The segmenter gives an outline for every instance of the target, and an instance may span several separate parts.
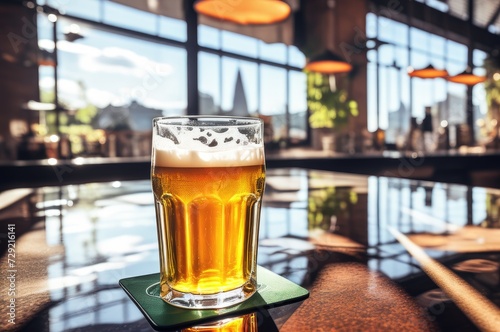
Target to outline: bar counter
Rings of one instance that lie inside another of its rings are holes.
[[[266,168],[294,167],[361,174],[435,181],[500,188],[500,152],[491,150],[461,150],[439,151],[431,153],[422,153],[399,151],[375,151],[364,153],[343,153],[315,150],[308,148],[291,148],[287,149],[266,151]],[[6,161],[0,161],[0,189],[14,188],[27,185],[32,186],[59,185],[116,180],[127,180],[148,179],[150,174],[150,155],[141,157],[84,157],[58,161],[54,159]]]
[[[309,290],[310,294],[305,301],[261,309],[253,313],[259,331],[493,331],[500,326],[500,190],[455,184],[294,168],[268,169],[261,221],[258,264]],[[107,181],[41,186],[37,185],[6,189],[0,192],[2,303],[0,310],[0,330],[5,331],[154,331],[147,320],[117,283],[120,279],[159,272],[159,268],[154,206],[150,181],[140,180]]]

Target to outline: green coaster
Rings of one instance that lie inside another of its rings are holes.
[[[159,273],[127,278],[119,280],[119,284],[138,307],[155,330],[162,330],[187,327],[208,322],[226,317],[237,316],[257,311],[259,309],[268,309],[300,301],[305,299],[309,296],[309,292],[304,288],[258,265],[257,276],[258,290],[254,295],[242,303],[229,307],[221,309],[207,309],[201,310],[183,309],[170,305],[162,300],[159,296]]]

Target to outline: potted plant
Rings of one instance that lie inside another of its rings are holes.
[[[486,147],[496,148],[500,148],[499,135],[500,109],[500,55],[489,55],[485,60],[483,65],[486,70],[486,75],[487,79],[484,84],[486,95],[487,107],[488,105],[487,121],[482,122],[481,130],[486,138]]]
[[[330,76],[318,73],[307,72],[307,101],[309,112],[309,122],[310,126],[313,130],[313,147],[323,146],[326,149],[331,150],[332,146],[336,145],[336,137],[342,132],[349,122],[349,118],[358,115],[358,105],[356,101],[349,99],[347,90],[342,88],[337,88],[336,80],[335,76]]]

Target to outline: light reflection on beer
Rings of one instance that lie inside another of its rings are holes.
[[[254,332],[258,331],[257,318],[256,314],[254,313],[237,317],[225,319],[214,322],[192,327],[181,330],[181,332]]]

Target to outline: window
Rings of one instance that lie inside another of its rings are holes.
[[[71,138],[73,155],[110,155],[110,145],[117,131],[128,132],[129,143],[136,141],[134,135],[149,130],[153,116],[186,114],[187,104],[187,25],[184,20],[158,15],[147,10],[147,5],[138,3],[131,7],[109,0],[61,1],[46,0],[45,3],[61,11],[57,24],[58,67],[40,66],[40,93],[43,101],[50,102],[54,100],[54,76],[58,75],[58,100],[65,110],[59,117],[60,127],[56,128],[55,111],[42,114],[40,132],[47,135],[62,134]],[[307,112],[304,75],[302,71],[306,58],[296,47],[278,43],[267,44],[255,38],[202,25],[198,25],[198,82],[199,114],[224,114],[263,116],[273,128],[273,142],[288,141],[293,144],[303,144],[307,139]],[[52,25],[45,14],[39,14],[39,46],[50,54],[54,49]],[[117,144],[116,150],[111,155],[132,156],[147,154],[150,150],[132,146],[121,150]],[[66,40],[66,32],[77,27],[82,38],[71,41]],[[88,145],[97,141],[106,141],[105,146],[89,149]]]
[[[61,13],[66,14],[73,15],[91,20],[98,21],[102,19],[100,16],[101,10],[102,0],[45,0],[46,4],[58,9]]]
[[[203,50],[199,55],[199,69],[198,78],[201,114],[226,114],[260,116],[266,120],[267,125],[272,127],[272,142],[278,144],[284,142],[295,144],[303,144],[307,139],[307,126],[306,84],[305,76],[301,69],[305,63],[305,57],[296,47],[283,44],[267,44],[254,38],[212,28],[201,24],[198,28],[199,42]]]
[[[147,142],[150,138],[151,119],[158,116],[184,114],[187,106],[187,75],[186,52],[183,48],[165,45],[130,36],[118,35],[110,30],[90,25],[81,25],[77,22],[63,17],[58,20],[57,42],[58,50],[58,101],[65,110],[60,116],[60,129],[55,128],[55,112],[50,112],[46,114],[41,126],[46,123],[46,128],[40,128],[41,132],[48,134],[62,134],[68,137],[71,142],[73,155],[87,156],[91,155],[132,156],[149,155],[150,149]],[[41,101],[50,102],[54,101],[54,66],[39,66]],[[53,36],[49,32],[52,28],[45,15],[39,15],[39,46],[53,53],[54,47]],[[72,41],[66,41],[64,33],[78,26],[82,38]]]
[[[116,3],[112,1],[104,1],[104,15],[103,22],[116,26],[147,33],[154,34],[156,31],[158,16],[150,13],[132,8],[131,7]]]
[[[431,107],[434,120],[434,128],[438,128],[443,120],[447,120],[451,129],[466,123],[466,109],[467,87],[462,84],[453,83],[441,78],[432,79],[410,78],[407,72],[409,66],[418,69],[432,65],[436,68],[446,69],[450,75],[457,75],[467,68],[467,46],[384,17],[378,17],[370,12],[367,16],[367,36],[380,40],[379,46],[368,51],[367,85],[368,91],[368,129],[373,132],[378,128],[384,129],[386,133],[386,142],[395,144],[398,139],[404,139],[408,133],[410,118],[415,117],[420,121],[424,118],[426,107]],[[474,89],[474,117],[476,121],[484,118],[486,111],[484,92],[482,85],[476,85]],[[474,50],[474,63],[476,67],[481,67],[485,56],[484,52]],[[475,128],[476,138],[481,139],[479,126],[483,122],[479,121]],[[475,72],[479,72],[481,68],[476,68]]]
[[[307,93],[306,89],[307,79],[305,73],[296,71],[289,71],[289,98],[288,102],[289,116],[289,137],[290,143],[298,143],[307,139],[308,122],[307,113],[303,111],[307,109]]]
[[[288,137],[287,124],[287,110],[288,106],[287,99],[287,75],[286,70],[266,65],[260,65],[260,104],[261,114],[272,117],[273,139],[276,143],[277,142]]]

